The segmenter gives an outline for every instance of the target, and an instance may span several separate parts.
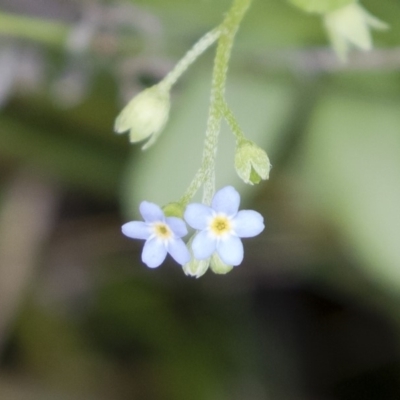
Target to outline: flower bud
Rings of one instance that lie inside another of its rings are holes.
[[[323,14],[324,13],[333,11],[354,2],[356,0],[289,0],[291,3],[304,11],[311,13],[319,13]]]
[[[370,30],[372,28],[383,30],[388,28],[388,25],[370,14],[356,2],[352,3],[334,11],[328,13],[324,15],[324,24],[330,38],[333,47],[338,56],[345,62],[347,54],[351,46],[355,46],[362,50],[366,51],[372,49],[372,42]]]
[[[253,184],[257,184],[262,180],[268,179],[271,166],[269,159],[265,151],[254,143],[248,140],[245,140],[238,143],[235,154],[235,169],[239,176],[245,183],[253,185]]]
[[[232,270],[234,266],[225,264],[220,258],[217,252],[214,252],[212,256],[211,255],[210,267],[212,271],[216,274],[226,274]]]
[[[129,102],[116,119],[114,129],[116,133],[123,133],[130,130],[130,141],[133,143],[141,141],[150,137],[149,141],[143,146],[143,150],[148,148],[155,142],[165,125],[168,119],[170,106],[170,98],[169,91],[163,86],[159,84],[146,89],[137,95]]]
[[[196,259],[193,257],[188,263],[183,266],[183,270],[186,275],[188,276],[192,276],[198,278],[205,274],[209,267],[210,261],[210,259],[200,260]]]

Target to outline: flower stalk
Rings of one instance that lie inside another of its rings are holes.
[[[170,92],[171,88],[179,78],[200,55],[217,40],[221,32],[219,26],[202,37],[185,55],[177,64],[173,70],[159,83],[144,90],[134,97],[131,100],[124,108],[116,119],[114,129],[116,133],[130,132],[130,142],[134,143],[149,139],[141,149],[146,150],[154,144],[162,132],[169,118],[170,102]]]
[[[194,45],[176,65],[165,77],[160,83],[166,90],[170,90],[171,88],[177,81],[181,76],[198,57],[218,39],[221,33],[221,28],[217,27],[206,34]]]
[[[250,5],[252,0],[234,0],[232,7],[228,12],[224,20],[220,26],[220,33],[214,62],[212,84],[211,97],[203,152],[202,163],[193,180],[180,201],[183,205],[187,205],[203,183],[204,184],[203,201],[204,204],[210,204],[215,191],[214,177],[215,171],[215,161],[217,152],[218,140],[221,127],[221,120],[224,114],[225,104],[225,91],[229,59],[231,55],[234,39],[243,18]]]
[[[218,44],[214,61],[209,111],[201,166],[180,201],[170,203],[161,208],[156,204],[145,201],[141,203],[139,208],[144,221],[130,221],[122,226],[122,233],[130,238],[145,240],[141,260],[150,268],[158,268],[169,254],[181,266],[186,275],[199,278],[210,268],[215,274],[226,274],[243,261],[244,251],[241,239],[257,236],[264,230],[264,220],[261,214],[252,210],[239,210],[240,194],[231,186],[226,186],[215,193],[215,165],[222,118],[226,119],[236,138],[236,146],[235,167],[239,175],[246,183],[253,184],[268,178],[270,165],[268,157],[264,151],[245,137],[234,115],[226,103],[225,93],[228,66],[235,36],[242,20],[252,0],[234,0],[232,5],[221,25],[203,36],[163,80],[132,99],[117,119],[115,129],[119,133],[129,130],[131,141],[136,142],[149,137],[144,149],[154,143],[168,119],[169,107],[169,93],[171,88],[192,63],[213,43],[218,39]],[[190,203],[195,193],[203,185],[203,196],[202,203]],[[185,222],[196,231],[185,246],[182,239],[188,232]]]

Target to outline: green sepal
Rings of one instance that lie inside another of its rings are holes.
[[[226,274],[230,272],[233,268],[233,266],[232,265],[228,265],[224,263],[216,252],[215,251],[211,257],[210,266],[210,267],[212,271],[216,274]]]
[[[177,217],[182,219],[184,214],[185,208],[181,203],[177,202],[171,202],[164,206],[163,209],[164,215],[167,217]]]

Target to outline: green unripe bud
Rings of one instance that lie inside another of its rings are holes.
[[[271,166],[269,159],[265,151],[254,143],[248,140],[240,140],[236,148],[235,157],[235,169],[239,176],[245,183],[253,185],[253,184],[257,184],[262,180],[268,179]]]
[[[210,266],[210,267],[212,271],[216,274],[226,274],[232,270],[234,266],[225,264],[220,258],[218,254],[215,251],[211,257]]]
[[[329,12],[339,9],[349,4],[356,2],[358,0],[289,0],[292,4],[296,6],[306,12],[323,14]]]
[[[170,98],[169,91],[162,85],[158,84],[146,89],[137,95],[129,102],[116,119],[114,129],[116,133],[123,133],[129,130],[130,142],[135,143],[150,138],[148,142],[142,148],[147,149],[155,142],[168,120],[170,107]]]

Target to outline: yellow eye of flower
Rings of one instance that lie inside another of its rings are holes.
[[[231,230],[231,223],[229,219],[225,216],[216,216],[211,222],[210,224],[210,228],[212,232],[213,233],[217,236],[221,236],[225,234],[228,234]]]
[[[158,223],[154,225],[153,229],[156,236],[161,239],[169,239],[172,235],[172,233],[169,227],[164,223]]]

